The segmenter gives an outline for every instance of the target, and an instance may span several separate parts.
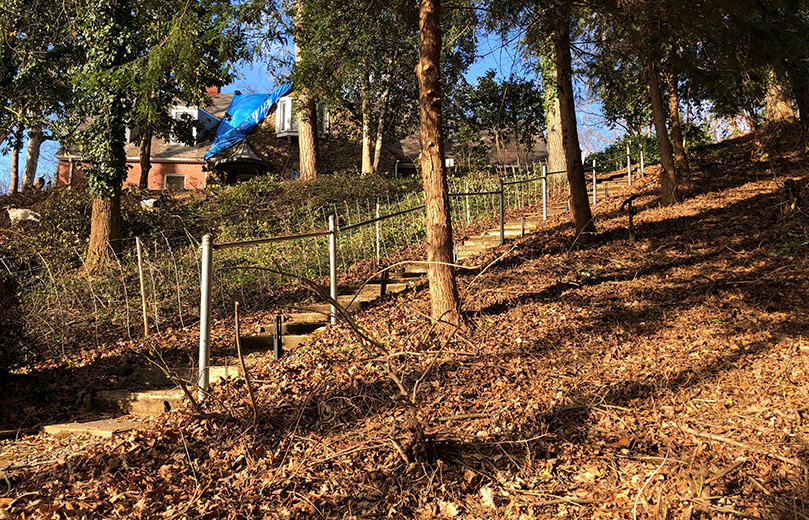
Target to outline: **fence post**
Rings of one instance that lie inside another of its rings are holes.
[[[547,220],[547,166],[544,162],[541,167],[542,175],[542,207],[543,221]]]
[[[631,162],[630,148],[627,144],[627,170],[628,186],[632,186]]]
[[[467,195],[463,198],[465,198],[466,220],[468,226],[471,222],[470,216],[469,197],[469,185],[468,180],[465,185],[465,192]]]
[[[380,222],[381,221],[377,220],[376,225],[376,266],[380,265],[381,260],[380,243]],[[380,205],[379,200],[377,197],[376,208],[376,218],[379,219],[380,215]]]
[[[645,177],[644,166],[644,155],[643,144],[639,145],[640,165],[640,172],[641,178]]]
[[[596,160],[594,159],[592,160],[593,170],[593,186],[592,193],[593,205],[597,205],[597,192],[596,188],[597,188],[596,165]]]
[[[337,301],[337,228],[335,215],[329,215],[329,250],[330,272],[330,294],[333,300]],[[337,310],[335,306],[331,304],[331,316],[330,320],[331,324],[336,324],[337,318]]]
[[[200,327],[199,360],[198,383],[198,399],[202,401],[207,390],[209,379],[209,370],[208,366],[209,360],[210,322],[211,286],[212,266],[212,238],[210,234],[206,234],[202,237],[201,252],[201,272]]]
[[[500,235],[500,245],[503,245],[505,241],[504,218],[504,186],[503,182],[502,177],[498,177],[499,183],[499,213]]]
[[[139,279],[142,303],[142,310],[144,326],[144,337],[148,337],[149,333],[148,318],[147,311],[148,313],[145,291],[144,275],[142,261],[142,245],[139,237],[136,237],[136,247],[138,263]]]

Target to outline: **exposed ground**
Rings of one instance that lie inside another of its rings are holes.
[[[784,179],[793,178],[806,196],[809,171],[804,144],[790,134],[772,137],[746,136],[702,151],[692,176],[683,182],[684,203],[675,207],[658,207],[654,175],[635,185],[639,240],[627,241],[626,216],[616,210],[626,193],[594,208],[600,239],[591,247],[577,248],[567,221],[558,217],[539,232],[487,254],[477,263],[488,268],[468,271],[459,278],[468,325],[444,345],[425,319],[429,306],[426,287],[405,294],[357,317],[359,323],[388,348],[388,355],[370,359],[346,325],[327,328],[311,345],[277,362],[266,359],[252,372],[261,417],[256,425],[243,379],[215,387],[202,416],[179,411],[145,421],[141,430],[100,441],[30,437],[0,446],[0,458],[31,466],[0,472],[0,517],[107,518],[470,518],[809,518],[809,319],[809,220],[805,208],[784,215],[781,193]],[[426,435],[423,451],[407,449],[414,443],[397,390],[377,361],[388,362],[415,398],[418,419]],[[53,402],[76,401],[84,373],[62,368],[62,380],[52,382]],[[5,399],[26,400],[24,377],[6,385]],[[196,338],[191,330],[170,333],[191,352]],[[222,323],[220,338],[232,334]],[[58,453],[48,459],[41,447]]]

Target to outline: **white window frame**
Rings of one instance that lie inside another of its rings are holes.
[[[190,115],[192,120],[199,120],[199,108],[187,108],[175,108],[171,109],[171,117],[176,120],[179,120],[182,115]],[[170,140],[171,144],[181,144],[172,133]],[[197,137],[197,129],[193,128],[192,134],[196,143]]]

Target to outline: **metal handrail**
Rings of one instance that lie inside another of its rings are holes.
[[[212,244],[212,249],[227,249],[239,247],[247,247],[257,245],[261,245],[269,243],[296,240],[305,238],[325,236],[329,235],[330,231],[319,231],[316,232],[267,238],[232,242],[217,244]]]
[[[417,211],[426,208],[426,205],[421,205],[415,207],[403,210],[393,213],[374,218],[369,220],[338,228],[338,232],[347,231],[359,227],[382,221],[393,217],[408,213]]]

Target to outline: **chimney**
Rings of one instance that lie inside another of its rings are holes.
[[[206,95],[220,94],[221,92],[221,87],[219,86],[208,86],[210,87],[206,87]]]

